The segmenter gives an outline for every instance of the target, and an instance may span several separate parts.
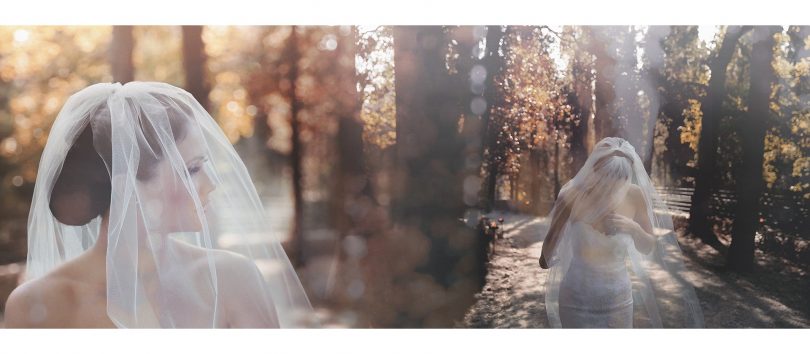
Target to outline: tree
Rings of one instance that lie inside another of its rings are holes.
[[[641,89],[639,84],[640,78],[638,67],[637,43],[635,39],[638,33],[638,29],[631,26],[617,28],[616,43],[617,53],[616,57],[617,61],[616,67],[617,75],[614,81],[616,98],[614,102],[615,116],[613,120],[615,135],[626,139],[636,150],[643,162],[647,156],[645,123],[647,123],[647,117],[643,115],[639,100],[639,93]]]
[[[738,125],[742,143],[742,161],[737,180],[737,201],[732,232],[732,240],[728,255],[728,264],[730,268],[739,271],[749,271],[753,269],[754,261],[754,237],[759,225],[759,201],[764,188],[762,168],[764,156],[764,140],[768,123],[772,114],[770,106],[772,87],[777,81],[772,64],[775,44],[774,35],[782,29],[778,26],[757,26],[753,31],[754,39],[750,62],[750,87],[748,103],[748,112],[743,117],[743,124]]]
[[[698,236],[703,242],[716,247],[720,247],[720,243],[712,230],[710,217],[712,213],[709,204],[711,196],[711,189],[717,170],[716,162],[717,158],[718,128],[725,96],[726,70],[736,49],[740,37],[753,28],[749,26],[729,26],[717,54],[711,61],[710,65],[711,77],[709,81],[707,94],[701,104],[702,112],[702,117],[698,149],[697,173],[695,180],[695,188],[690,207],[689,229],[691,233]]]
[[[488,144],[486,163],[489,170],[489,179],[496,175],[508,177],[512,199],[520,203],[527,211],[538,212],[553,201],[554,180],[562,180],[550,163],[558,161],[559,151],[553,144],[567,145],[569,133],[567,127],[572,121],[566,101],[567,95],[561,92],[564,84],[557,76],[557,68],[548,50],[556,35],[544,27],[524,26],[509,26],[506,31],[502,45],[504,68],[498,78],[497,95],[503,99],[497,102],[490,113],[490,127],[495,135],[494,141]]]
[[[394,27],[394,38],[397,133],[395,190],[393,194],[393,216],[398,228],[409,235],[410,242],[425,243],[423,259],[416,268],[417,273],[426,274],[428,279],[409,274],[394,281],[410,292],[415,291],[414,287],[433,290],[421,293],[420,305],[425,309],[417,313],[402,314],[409,317],[405,325],[446,326],[463,313],[472,302],[475,289],[472,258],[464,256],[473,253],[473,249],[459,245],[474,239],[470,230],[457,220],[464,214],[461,177],[463,173],[463,142],[458,131],[460,112],[460,95],[446,65],[447,36],[443,27]]]
[[[643,67],[640,74],[640,89],[645,99],[642,110],[644,112],[645,142],[644,150],[646,154],[642,157],[645,169],[649,174],[653,176],[652,164],[656,150],[656,133],[655,129],[659,122],[660,115],[659,111],[665,98],[660,97],[659,88],[664,83],[663,73],[666,62],[665,52],[663,46],[666,37],[671,31],[670,26],[648,26],[643,41]]]
[[[663,68],[649,70],[650,79],[653,83],[660,98],[660,108],[655,126],[655,150],[660,156],[656,170],[660,175],[662,184],[678,187],[692,186],[694,173],[695,155],[698,134],[694,128],[700,119],[700,102],[705,98],[709,77],[707,58],[709,51],[701,42],[697,26],[668,26],[668,31],[664,32],[664,27],[651,27],[648,41],[655,41],[659,37],[663,54]]]
[[[291,233],[291,257],[295,266],[300,267],[304,265],[303,217],[304,210],[303,199],[302,145],[300,135],[301,128],[299,117],[300,103],[297,90],[299,71],[299,63],[300,57],[298,39],[298,26],[292,26],[285,50],[285,61],[289,64],[286,78],[288,90],[285,92],[289,99],[290,105],[290,131],[291,148],[289,158],[292,174],[292,179],[294,208],[293,225]]]
[[[132,26],[113,26],[112,36],[109,55],[113,81],[122,83],[123,84],[134,80],[134,72],[133,55],[134,43],[133,30]]]
[[[810,70],[806,70],[810,63],[810,42],[805,42],[810,36],[810,26],[789,26],[785,35],[779,35],[780,40],[776,45],[785,49],[779,50],[774,66],[779,80],[776,90],[775,120],[771,123],[766,137],[765,176],[767,187],[770,191],[792,195],[807,194],[804,198],[810,198],[810,194],[806,192],[810,186],[808,179],[810,168],[806,167],[810,150],[810,139],[807,133],[810,129],[810,124],[805,123],[810,119],[810,104],[807,98],[810,93]],[[793,213],[795,210],[786,210],[782,213]]]
[[[494,157],[497,146],[498,133],[501,129],[492,121],[492,113],[495,107],[503,103],[503,98],[498,89],[498,80],[503,76],[504,62],[504,56],[501,52],[504,29],[500,26],[487,26],[486,45],[484,57],[484,67],[486,71],[486,79],[484,87],[484,97],[486,105],[482,118],[484,147],[481,158],[484,164],[483,208],[486,212],[491,210],[496,198],[496,185],[499,168]]]
[[[616,98],[615,88],[616,68],[617,62],[615,48],[611,47],[612,32],[616,31],[610,27],[605,28],[585,27],[591,40],[588,50],[595,56],[595,70],[596,74],[595,83],[595,116],[594,121],[595,141],[598,141],[605,137],[612,136],[616,136],[616,131],[613,127],[615,114],[613,109]]]
[[[364,159],[363,126],[360,114],[362,102],[357,91],[357,80],[355,68],[356,45],[358,38],[356,27],[337,37],[336,56],[335,64],[340,78],[333,96],[338,102],[337,160],[334,186],[332,200],[333,205],[332,210],[333,223],[341,239],[350,234],[359,232],[358,227],[369,208],[372,200],[371,185],[368,177]]]
[[[572,114],[576,119],[571,130],[571,144],[570,153],[572,158],[570,175],[574,176],[584,164],[593,146],[594,94],[593,86],[594,80],[594,57],[587,49],[590,43],[589,31],[585,31],[580,27],[569,26],[564,29],[561,46],[564,53],[570,58],[568,63],[566,76],[570,82],[567,97],[567,103],[571,108]]]
[[[206,69],[207,56],[205,52],[205,45],[202,39],[203,26],[182,26],[182,43],[183,65],[185,76],[185,87],[188,92],[192,94],[195,98],[204,108],[208,109],[209,101],[208,97],[210,90],[207,79],[207,67]]]
[[[484,27],[460,26],[450,28],[451,48],[455,56],[454,60],[450,60],[450,79],[454,87],[453,91],[457,92],[460,116],[459,129],[463,153],[461,157],[465,162],[461,171],[462,195],[463,201],[466,206],[472,208],[478,207],[482,183],[480,178],[482,157],[484,145],[482,135],[484,125],[483,116],[487,110],[487,103],[484,97],[486,81],[486,69],[479,57],[481,43]]]

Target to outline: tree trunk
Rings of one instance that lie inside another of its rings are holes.
[[[196,100],[205,108],[209,109],[209,95],[210,89],[207,82],[207,72],[206,67],[207,57],[202,36],[203,26],[182,26],[183,65],[185,74],[185,82],[186,90],[193,95]]]
[[[716,162],[717,158],[717,132],[722,112],[722,104],[726,95],[725,83],[726,79],[726,69],[735,51],[740,37],[753,28],[750,26],[729,26],[717,55],[710,64],[711,75],[707,94],[701,105],[703,113],[702,125],[698,143],[698,165],[693,196],[691,201],[689,227],[690,232],[698,237],[706,243],[715,247],[722,247],[712,228],[712,223],[709,218],[712,214],[709,204],[717,170]]]
[[[474,26],[460,26],[453,29],[453,38],[455,42],[459,56],[456,62],[456,73],[450,77],[454,87],[453,91],[458,93],[459,111],[462,117],[460,137],[463,145],[463,154],[460,158],[465,161],[458,183],[462,186],[463,201],[467,208],[478,208],[482,183],[480,177],[484,142],[482,138],[484,123],[482,117],[486,109],[481,109],[480,105],[484,99],[484,86],[486,78],[481,74],[485,67],[481,65],[473,50],[477,45],[481,38],[477,36]]]
[[[475,289],[471,280],[476,277],[471,255],[475,249],[454,247],[450,240],[473,239],[475,235],[459,221],[465,209],[460,179],[464,168],[464,143],[458,132],[460,98],[456,81],[448,74],[445,63],[447,37],[441,27],[427,26],[400,27],[394,27],[394,46],[396,102],[396,168],[393,217],[399,229],[412,235],[408,238],[425,240],[425,247],[420,255],[423,259],[414,270],[429,277],[419,279],[431,281],[426,286],[435,290],[420,301],[425,311],[407,314],[412,319],[405,325],[447,326],[464,313],[473,300]]]
[[[755,41],[752,47],[750,62],[750,86],[747,112],[743,117],[744,121],[738,125],[742,146],[742,162],[736,182],[737,190],[737,202],[732,231],[732,240],[727,259],[729,268],[738,271],[751,271],[754,266],[755,235],[759,225],[759,201],[764,189],[763,171],[764,149],[764,140],[768,123],[771,117],[770,100],[772,85],[776,84],[776,76],[772,64],[774,56],[775,34],[781,31],[780,26],[757,26],[753,33]]]
[[[483,138],[485,146],[482,152],[482,161],[486,161],[486,169],[483,190],[484,195],[482,206],[485,211],[491,211],[496,199],[497,179],[499,167],[491,156],[496,149],[499,127],[494,126],[492,116],[493,107],[497,107],[503,101],[499,92],[498,81],[505,65],[503,56],[499,53],[504,32],[500,26],[487,26],[486,49],[484,63],[487,74],[484,90],[484,96],[487,106],[482,116]]]
[[[335,180],[332,192],[332,215],[333,225],[340,239],[350,234],[364,234],[360,228],[365,214],[371,206],[372,196],[371,183],[367,174],[364,155],[364,145],[362,137],[363,125],[360,114],[362,105],[362,101],[356,87],[357,79],[355,67],[356,45],[357,38],[356,27],[353,27],[351,33],[338,35],[337,58],[336,66],[339,71],[337,81],[340,85],[334,93],[339,105],[337,140],[337,158]]]
[[[134,66],[133,59],[134,39],[132,26],[113,26],[112,37],[109,53],[110,64],[114,82],[118,82],[124,84],[134,80]]]
[[[572,108],[572,114],[578,118],[572,128],[571,146],[570,151],[573,160],[571,166],[572,176],[574,176],[585,163],[592,147],[592,129],[594,117],[593,81],[592,64],[575,58],[572,69],[573,83],[571,90],[567,95],[567,102]],[[584,37],[586,41],[590,39]]]
[[[268,121],[269,117],[268,112],[269,110],[264,99],[268,93],[266,87],[268,79],[266,73],[260,73],[255,71],[251,71],[250,75],[244,83],[244,87],[247,92],[248,103],[257,109],[252,121],[253,129],[253,133],[251,137],[241,140],[251,141],[244,143],[252,145],[255,153],[263,155],[268,161],[272,161],[277,167],[277,163],[274,161],[276,153],[269,150],[268,141],[273,133]],[[271,65],[267,59],[268,55],[267,51],[261,50],[256,57],[252,58],[261,67],[265,67]],[[264,48],[264,42],[271,32],[276,30],[265,29],[260,32],[255,44],[260,48]]]
[[[291,149],[289,159],[292,172],[292,186],[294,209],[292,233],[290,245],[292,262],[297,268],[305,265],[304,253],[303,224],[304,204],[303,199],[302,145],[300,139],[300,123],[298,115],[300,108],[300,102],[297,96],[297,85],[300,55],[298,45],[297,26],[292,26],[290,35],[287,41],[286,60],[289,65],[289,70],[287,74],[287,80],[289,84],[287,92],[290,102]]]
[[[641,80],[648,85],[643,85],[645,94],[649,99],[649,105],[646,126],[646,132],[648,147],[646,156],[643,157],[644,166],[649,175],[653,176],[652,166],[652,162],[655,155],[655,128],[660,117],[659,110],[666,98],[662,100],[659,94],[658,88],[663,86],[665,82],[663,71],[665,64],[665,54],[663,49],[663,42],[666,37],[671,31],[670,26],[649,26],[644,43],[645,66]]]
[[[443,45],[446,39],[442,27],[407,27],[394,28],[396,75],[397,154],[398,164],[403,170],[404,186],[408,192],[400,195],[396,214],[405,219],[423,214],[423,206],[451,215],[459,215],[463,210],[460,186],[456,184],[463,163],[460,159],[462,144],[458,131],[458,117],[460,112],[454,85],[445,66],[445,53]]]
[[[615,136],[623,138],[633,146],[643,161],[646,156],[643,128],[644,122],[640,107],[638,92],[639,91],[637,65],[637,46],[635,38],[637,33],[636,29],[631,26],[623,26],[618,28],[619,47],[617,55],[618,63],[616,68],[617,74],[614,84],[617,97],[615,102],[616,114],[613,120]]]
[[[596,29],[593,27],[586,28],[591,39],[589,50],[595,57],[596,82],[595,83],[595,116],[594,120],[595,138],[597,142],[603,138],[616,135],[616,131],[614,127],[614,102],[616,98],[615,87],[616,67],[617,63],[615,52],[609,51],[608,41],[611,41],[602,32],[604,28]]]

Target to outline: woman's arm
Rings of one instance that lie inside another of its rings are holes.
[[[569,201],[567,196],[561,193],[555,204],[559,204],[554,207],[551,217],[551,224],[542,245],[541,256],[539,261],[541,268],[548,269],[549,267],[548,261],[551,257],[558,243],[563,228],[570,216],[571,210],[571,201]]]

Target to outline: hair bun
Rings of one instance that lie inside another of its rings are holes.
[[[77,226],[84,225],[105,212],[110,207],[111,185],[109,174],[103,161],[94,148],[92,127],[88,124],[70,148],[51,192],[50,209],[56,219],[60,222],[68,225]]]

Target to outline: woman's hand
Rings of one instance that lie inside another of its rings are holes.
[[[609,234],[614,235],[618,233],[627,233],[632,237],[635,247],[638,251],[644,254],[649,254],[653,249],[656,242],[655,237],[637,222],[633,219],[614,213],[610,213],[604,221]]]
[[[617,213],[609,213],[604,221],[607,233],[613,235],[620,233],[626,233],[630,235],[636,235],[643,231],[642,227],[638,223],[632,219]]]

